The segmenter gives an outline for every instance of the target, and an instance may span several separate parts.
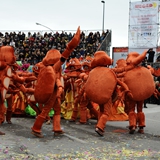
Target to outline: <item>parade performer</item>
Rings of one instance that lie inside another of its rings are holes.
[[[98,106],[96,105],[94,105],[84,93],[84,89],[83,88],[86,81],[83,81],[83,83],[81,83],[81,80],[79,84],[80,87],[78,95],[79,103],[79,108],[80,118],[79,123],[82,124],[86,124],[89,118],[93,117],[98,120]],[[91,70],[91,63],[93,59],[93,58],[89,56],[87,57],[86,57],[82,63],[82,74],[80,75],[81,79],[85,80],[86,79],[82,76],[88,75]],[[96,108],[94,107],[96,106]]]
[[[0,103],[0,124],[2,124],[4,122],[5,118],[5,113],[6,109],[4,105],[4,103],[6,96],[7,91],[9,87],[10,81],[10,80],[12,76],[11,66],[10,65],[14,64],[16,59],[15,60],[14,52],[14,48],[9,46],[1,46],[0,49],[0,77],[1,85],[0,83],[1,88]]]
[[[127,95],[125,101],[127,101],[128,105],[127,104],[128,108],[129,124],[129,133],[132,134],[134,133],[138,125],[138,132],[143,134],[144,133],[145,121],[145,115],[143,111],[143,106],[144,100],[150,97],[155,91],[155,86],[153,77],[150,71],[146,68],[140,65],[143,59],[146,57],[147,51],[145,51],[141,54],[140,54],[136,52],[132,52],[127,55],[126,64],[124,67],[114,68],[113,69],[116,74],[117,72],[117,77],[123,77],[123,82],[127,85],[131,92],[133,96],[132,99],[130,96],[128,99]],[[137,114],[135,110],[135,108],[137,110]]]
[[[10,119],[12,113],[11,112],[12,104],[11,106],[12,101],[12,97],[10,100],[10,103],[8,108],[6,113],[6,107],[4,105],[5,99],[10,97],[9,93],[10,94],[17,92],[17,89],[16,91],[13,89],[17,88],[15,87],[15,83],[20,85],[19,86],[19,89],[24,88],[19,84],[23,84],[24,83],[26,79],[19,77],[15,70],[17,68],[16,59],[14,53],[14,48],[11,46],[1,46],[0,49],[0,79],[1,83],[0,84],[1,88],[0,103],[0,124],[2,124],[5,120],[5,112],[7,117],[6,118],[6,119],[8,123],[11,123]]]
[[[37,78],[31,73],[25,70],[23,71],[19,71],[18,68],[19,66],[16,64],[15,63],[13,67],[12,65],[12,76],[9,87],[12,91],[8,90],[7,95],[10,95],[6,97],[7,101],[7,106],[6,121],[9,123],[11,123],[11,117],[12,113],[17,114],[25,114],[25,109],[27,105],[27,96],[28,94],[32,94],[34,93],[34,89],[32,88],[27,88],[27,84],[33,82],[31,81],[35,81]]]
[[[91,66],[92,70],[90,71],[85,84],[84,86],[84,90],[86,94],[87,97],[92,101],[98,104],[99,104],[100,109],[100,113],[98,119],[95,130],[100,136],[103,136],[104,134],[104,129],[108,120],[112,105],[112,95],[114,91],[117,86],[118,85],[122,86],[126,92],[126,93],[129,97],[133,97],[132,96],[128,88],[124,83],[117,79],[116,75],[109,67],[113,62],[113,60],[103,51],[97,51],[94,55],[93,61],[91,62]]]
[[[53,49],[49,50],[43,60],[42,59],[43,66],[40,70],[35,88],[34,97],[35,95],[35,100],[39,103],[44,105],[42,109],[42,112],[38,115],[32,128],[32,134],[42,139],[43,135],[41,132],[41,128],[47,116],[52,108],[53,108],[54,112],[55,112],[53,118],[53,130],[55,134],[62,134],[64,133],[62,129],[61,128],[60,122],[61,116],[60,118],[61,106],[60,108],[61,100],[61,95],[63,91],[63,87],[60,79],[61,77],[61,66],[69,56],[75,47],[77,47],[80,41],[80,27],[78,27],[77,31],[72,40],[66,45],[66,48],[61,55],[57,49]]]
[[[43,106],[43,104],[37,103],[35,99],[34,94],[30,95],[28,95],[27,100],[27,102],[30,106],[36,113],[36,117],[41,113]],[[40,62],[36,64],[35,64],[33,68],[32,67],[33,71],[33,75],[34,75],[38,78],[39,73],[41,68],[43,68],[43,64],[44,63]],[[37,81],[36,79],[35,81],[32,81],[29,85],[28,83],[28,87],[35,88]],[[46,124],[50,124],[51,123],[51,119],[49,115],[47,115],[46,120]]]
[[[64,89],[65,87],[65,93],[66,93],[68,97],[70,93],[73,100],[73,105],[71,103],[70,107],[67,104],[66,108],[67,106],[68,111],[66,111],[65,115],[69,111],[71,114],[70,118],[70,122],[75,122],[77,118],[79,111],[79,100],[78,93],[79,87],[76,83],[75,81],[79,78],[79,76],[81,73],[81,64],[79,60],[75,57],[70,59],[65,70],[65,75],[63,76],[64,78],[65,83],[63,84],[65,84]],[[71,113],[70,111],[71,107],[73,107]]]

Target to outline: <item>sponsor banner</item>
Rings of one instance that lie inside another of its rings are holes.
[[[131,2],[130,7],[130,22],[129,20],[130,25],[139,25],[152,24],[154,25],[158,23],[158,8],[159,2],[157,1],[153,1],[143,2],[139,1],[137,2]]]
[[[157,1],[151,1],[143,2],[137,1],[139,2],[131,2],[130,5],[129,25],[128,34],[128,44],[129,48],[155,48],[157,47],[158,39],[158,33],[159,15],[158,11],[159,9],[159,2]]]
[[[158,25],[143,25],[139,26],[129,26],[129,33],[128,42],[129,47],[134,48],[155,48],[157,47],[158,33],[157,35],[158,31]]]

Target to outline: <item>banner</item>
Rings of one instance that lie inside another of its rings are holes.
[[[129,24],[132,25],[145,25],[147,24],[152,25],[150,24],[154,25],[157,25],[158,23],[158,3],[160,2],[156,1],[151,1],[147,2],[131,2],[130,9],[130,19]]]
[[[140,26],[130,26],[129,29],[129,47],[132,48],[152,48],[157,47],[158,33],[158,25],[142,25]]]
[[[159,16],[158,12],[159,6],[159,2],[157,1],[150,1],[146,2],[131,2],[130,5],[130,11],[129,24],[128,43],[129,48],[152,48],[157,47],[158,39],[158,34]]]

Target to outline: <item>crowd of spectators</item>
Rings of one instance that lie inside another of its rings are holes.
[[[70,31],[69,33],[62,31],[60,34],[58,31],[55,33],[50,33],[44,32],[46,33],[42,34],[39,32],[35,32],[33,33],[29,32],[25,34],[24,32],[19,31],[18,33],[14,32],[6,32],[4,33],[0,32],[0,39],[2,44],[0,45],[9,45],[14,47],[15,49],[15,56],[16,54],[17,61],[21,61],[23,63],[24,61],[32,65],[33,65],[41,61],[45,56],[48,50],[52,49],[53,48],[57,49],[62,53],[66,47],[66,44],[71,40],[75,33],[71,33]],[[82,56],[84,57],[88,54],[93,55],[102,42],[109,31],[110,30],[106,30],[106,31],[101,33],[98,31],[94,33],[90,31],[88,35],[87,35],[82,30],[81,34],[81,38],[79,46],[73,51],[71,57],[75,56],[78,58]]]

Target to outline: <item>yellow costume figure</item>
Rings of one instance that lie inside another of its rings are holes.
[[[124,104],[122,100],[116,100],[115,104],[114,102],[111,109],[111,113],[110,113],[108,121],[127,121],[128,119],[128,115],[125,113],[124,108]]]
[[[12,108],[12,112],[16,114],[24,114],[25,113],[25,109],[27,105],[26,97],[23,93],[22,91],[18,91],[20,92],[18,93],[14,96],[14,100]]]
[[[74,106],[73,101],[74,101],[73,98],[73,94],[72,90],[68,92],[67,92],[65,96],[65,101],[62,103],[61,108],[61,112],[64,119],[71,119],[72,114]]]

